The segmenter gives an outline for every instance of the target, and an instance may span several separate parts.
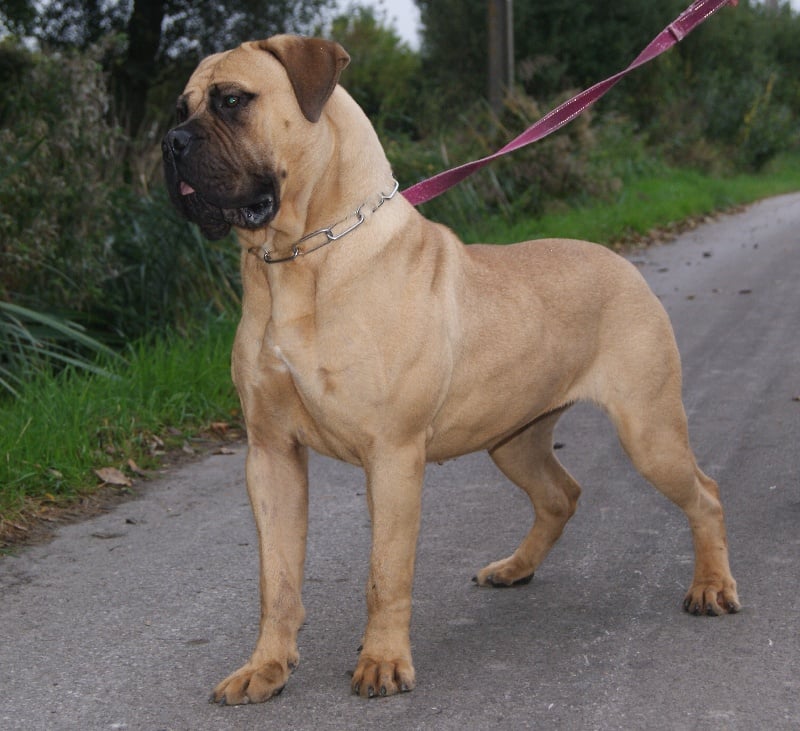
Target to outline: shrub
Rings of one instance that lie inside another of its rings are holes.
[[[159,182],[150,195],[137,188],[144,180],[130,181],[131,170],[125,158],[136,145],[114,124],[106,79],[92,54],[33,54],[8,41],[0,45],[0,68],[8,73],[0,84],[0,263],[0,301],[22,305],[54,322],[73,321],[89,327],[92,333],[108,341],[128,339],[150,332],[186,328],[238,304],[238,248],[231,239],[211,247],[201,240],[197,231],[175,213]],[[160,165],[152,166],[154,155],[140,156],[160,177]]]
[[[0,299],[15,299],[34,306],[61,311],[83,311],[97,291],[97,281],[102,278],[104,235],[113,221],[112,190],[121,173],[119,162],[124,141],[118,129],[108,121],[108,98],[98,64],[91,57],[67,54],[51,56],[30,53],[8,42],[0,44],[0,66],[14,70],[0,86],[0,288]]]
[[[607,123],[587,111],[558,133],[492,163],[461,183],[457,189],[424,205],[425,214],[455,226],[470,225],[488,215],[500,215],[508,221],[521,216],[530,217],[541,213],[556,201],[581,201],[591,197],[604,197],[619,187],[621,175],[630,173],[645,157],[641,144],[636,142],[630,125],[622,117],[611,117]],[[404,187],[448,167],[492,154],[539,119],[543,113],[571,96],[571,91],[543,105],[525,94],[518,92],[507,95],[501,114],[495,114],[486,102],[479,102],[457,118],[439,141],[431,139],[416,143],[395,138],[387,144],[387,152],[397,177]],[[625,149],[624,157],[603,154],[597,140],[609,141],[610,149]]]

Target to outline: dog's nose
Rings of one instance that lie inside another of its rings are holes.
[[[184,129],[177,128],[170,131],[166,134],[162,143],[162,150],[165,156],[171,156],[176,159],[180,158],[185,151],[189,146],[192,140],[192,134]]]

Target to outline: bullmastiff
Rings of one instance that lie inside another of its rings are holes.
[[[413,576],[425,463],[486,449],[502,472],[528,494],[536,519],[515,552],[480,569],[474,579],[480,587],[506,587],[528,582],[574,513],[581,488],[554,456],[552,434],[559,417],[575,402],[590,400],[607,412],[629,457],[642,475],[683,510],[691,527],[695,552],[694,578],[682,606],[692,614],[719,615],[741,607],[729,565],[723,514],[717,484],[700,470],[690,447],[682,399],[679,356],[668,316],[635,267],[607,249],[584,241],[549,239],[504,246],[463,245],[450,229],[426,219],[401,196],[373,126],[337,80],[350,57],[335,41],[280,35],[203,59],[177,102],[178,123],[162,140],[166,177],[174,205],[212,240],[234,228],[241,246],[243,309],[232,353],[232,372],[247,426],[246,484],[259,534],[261,613],[259,637],[250,660],[216,686],[211,699],[222,704],[260,703],[281,692],[299,660],[296,638],[305,616],[301,597],[307,529],[309,448],[364,468],[373,542],[366,594],[368,618],[350,688],[362,697],[387,696],[415,688],[409,633]]]

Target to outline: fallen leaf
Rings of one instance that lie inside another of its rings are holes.
[[[130,487],[132,485],[132,481],[118,469],[110,467],[106,467],[94,471],[97,476],[105,483],[113,485]]]
[[[221,447],[213,453],[216,455],[235,455],[236,451],[227,447]]]
[[[130,470],[135,474],[142,477],[146,477],[147,473],[143,471],[133,459],[128,459],[127,463]]]
[[[212,422],[209,426],[212,431],[224,436],[230,427],[230,424],[226,422]]]

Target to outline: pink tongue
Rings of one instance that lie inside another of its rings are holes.
[[[181,181],[180,186],[180,194],[184,196],[189,195],[195,192],[194,188],[192,188],[189,184],[184,181]]]

